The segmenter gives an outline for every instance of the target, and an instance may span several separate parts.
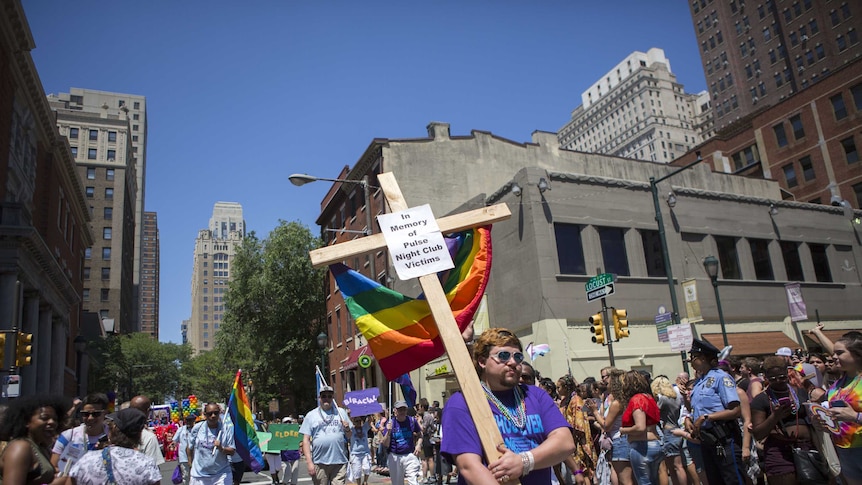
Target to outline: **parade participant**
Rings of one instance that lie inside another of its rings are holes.
[[[371,471],[371,452],[367,436],[370,430],[369,417],[365,417],[353,417],[352,420],[354,429],[351,435],[350,448],[350,459],[348,467],[347,481],[351,483],[355,483],[359,485],[366,485]]]
[[[838,421],[838,433],[833,433],[832,437],[840,461],[842,482],[849,485],[862,484],[862,338],[852,335],[842,337],[835,341],[833,347],[835,366],[843,374],[828,391],[829,413],[833,419]]]
[[[612,367],[602,371],[602,380],[607,382],[608,393],[601,409],[591,406],[590,408],[598,424],[602,427],[605,438],[610,440],[611,481],[624,485],[635,485],[630,459],[630,449],[627,438],[620,433],[623,412],[625,409],[619,399],[622,394],[622,378],[625,372],[619,369]]]
[[[662,459],[661,444],[658,433],[657,426],[660,421],[660,412],[654,397],[652,396],[649,382],[644,374],[635,370],[630,370],[623,377],[622,392],[619,398],[621,403],[625,408],[622,417],[620,433],[627,437],[629,443],[631,468],[637,483],[641,485],[658,484],[658,472]]]
[[[306,414],[300,429],[308,473],[312,478],[314,485],[328,484],[344,485],[348,460],[346,449],[352,434],[352,425],[345,411],[336,407],[333,401],[334,391],[332,387],[322,385],[319,393],[320,405]]]
[[[566,420],[572,428],[573,439],[576,444],[575,454],[572,458],[572,471],[576,484],[592,483],[597,461],[597,455],[594,449],[591,426],[587,411],[589,410],[586,404],[587,400],[592,400],[592,385],[588,383],[583,383],[578,386],[565,411]]]
[[[520,384],[536,385],[536,372],[532,365],[525,361],[521,363],[521,371]]]
[[[220,419],[220,405],[213,403],[205,405],[204,412],[205,420],[198,423],[191,430],[189,436],[187,450],[191,471],[190,485],[226,485],[232,482],[230,455],[235,454],[234,433],[227,430],[225,425]]]
[[[182,472],[183,480],[183,485],[188,485],[190,480],[190,475],[189,458],[186,451],[190,434],[196,420],[196,416],[192,414],[185,416],[185,425],[180,427],[174,435],[173,440],[176,443],[178,451],[178,461]]]
[[[692,366],[700,376],[695,383],[691,395],[692,413],[686,420],[686,429],[692,437],[701,441],[702,455],[705,473],[709,477],[710,485],[731,484],[745,484],[742,460],[742,435],[737,420],[741,415],[740,401],[734,379],[727,373],[718,367],[718,349],[705,341],[694,339],[690,353],[690,359]]]
[[[535,386],[519,385],[520,365],[524,357],[520,341],[512,332],[501,328],[490,328],[482,333],[474,344],[473,361],[504,442],[497,449],[504,455],[486,464],[483,460],[482,444],[462,392],[454,393],[446,405],[443,421],[441,452],[456,463],[459,471],[459,484],[501,482],[520,477],[521,485],[550,484],[552,466],[561,462],[575,451],[575,445],[567,422],[547,393]]]
[[[434,430],[434,413],[430,412],[427,400],[423,398],[419,405],[419,410],[421,414],[421,419],[420,423],[422,431],[422,473],[424,478],[424,482],[429,484],[434,482],[435,471],[434,454],[434,449],[431,443],[430,437]]]
[[[282,482],[287,485],[297,485],[298,481],[298,474],[299,470],[298,466],[301,455],[300,450],[284,450],[281,452],[282,466]],[[292,416],[287,416],[282,419],[282,424],[292,424],[296,422]]]
[[[55,477],[55,470],[50,460],[52,445],[58,434],[61,420],[69,406],[68,401],[61,396],[36,395],[12,399],[0,423],[0,440],[8,442],[0,458],[0,484],[30,485],[51,484],[61,485],[67,481],[65,477]]]
[[[91,485],[112,484],[135,485],[157,485],[161,483],[161,472],[152,458],[135,449],[141,442],[141,432],[146,426],[147,418],[145,414],[133,407],[108,415],[105,419],[108,426],[108,445],[100,451],[89,452],[74,464],[69,473],[73,485]]]
[[[86,452],[102,448],[107,441],[107,426],[104,422],[105,414],[109,401],[105,394],[96,393],[85,396],[79,413],[83,423],[79,426],[65,431],[57,438],[52,450],[51,462],[60,474],[67,474],[74,462],[83,457]]]
[[[139,450],[154,460],[157,466],[166,462],[160,448],[159,441],[155,434],[149,428],[145,427],[141,435],[141,444]],[[140,410],[145,416],[150,414],[151,408],[151,400],[145,396],[139,395],[132,398],[130,402],[130,407]]]
[[[422,432],[421,427],[415,419],[407,415],[407,403],[403,400],[395,402],[395,418],[389,420],[385,428],[382,444],[388,448],[388,466],[391,480],[393,485],[403,485],[405,481],[411,485],[417,485],[419,476],[421,472],[421,466],[418,456],[421,450],[422,442]]]
[[[656,400],[660,413],[662,431],[661,438],[661,448],[666,467],[670,472],[670,476],[674,485],[687,484],[687,475],[682,455],[682,437],[674,434],[674,430],[679,429],[680,412],[683,402],[682,392],[674,386],[666,376],[657,376],[650,385],[653,396]]]

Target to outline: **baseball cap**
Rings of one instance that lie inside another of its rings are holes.
[[[143,412],[134,408],[127,408],[120,411],[107,415],[105,419],[114,423],[115,425],[124,435],[129,436],[139,434],[145,426],[147,419]]]
[[[293,421],[291,417],[287,416],[282,419],[282,423],[291,423]]]
[[[396,409],[403,408],[407,408],[408,406],[406,402],[407,401],[401,400],[394,402],[394,408]]]
[[[326,392],[334,393],[334,389],[332,387],[328,386],[322,386],[319,391],[319,394]]]
[[[775,353],[775,355],[779,356],[790,357],[792,356],[792,350],[788,347],[780,347]]]

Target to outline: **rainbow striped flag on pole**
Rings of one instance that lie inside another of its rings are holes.
[[[254,418],[242,383],[241,368],[236,375],[234,384],[228,401],[227,410],[234,428],[236,451],[256,474],[263,469],[264,460],[254,426]]]
[[[439,333],[428,303],[423,296],[412,298],[394,291],[338,262],[330,266],[348,309],[360,331],[367,340],[374,356],[387,379],[393,380],[431,361],[445,352]],[[445,237],[455,268],[438,274],[459,329],[463,332],[471,322],[480,303],[489,279],[491,264],[491,247],[490,226],[483,226]]]

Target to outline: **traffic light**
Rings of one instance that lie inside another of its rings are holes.
[[[16,353],[16,359],[15,363],[16,367],[22,367],[31,364],[32,342],[33,337],[31,333],[17,332]]]
[[[612,308],[612,314],[615,336],[617,340],[629,336],[628,324],[627,317],[627,311],[624,309],[620,309]]]
[[[593,334],[592,340],[594,343],[603,344],[605,343],[604,328],[603,321],[601,313],[596,313],[589,318],[589,322],[593,325],[590,330]]]

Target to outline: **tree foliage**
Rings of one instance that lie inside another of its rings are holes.
[[[264,240],[259,240],[253,232],[245,238],[231,264],[231,280],[226,299],[226,313],[221,327],[216,336],[216,351],[231,367],[244,369],[245,383],[253,379],[255,400],[263,403],[275,398],[285,402],[288,409],[281,411],[294,412],[313,406],[314,398],[314,367],[319,350],[316,341],[316,336],[323,328],[325,305],[323,292],[324,270],[312,268],[308,253],[319,246],[320,240],[312,236],[308,228],[297,222],[281,222]]]

